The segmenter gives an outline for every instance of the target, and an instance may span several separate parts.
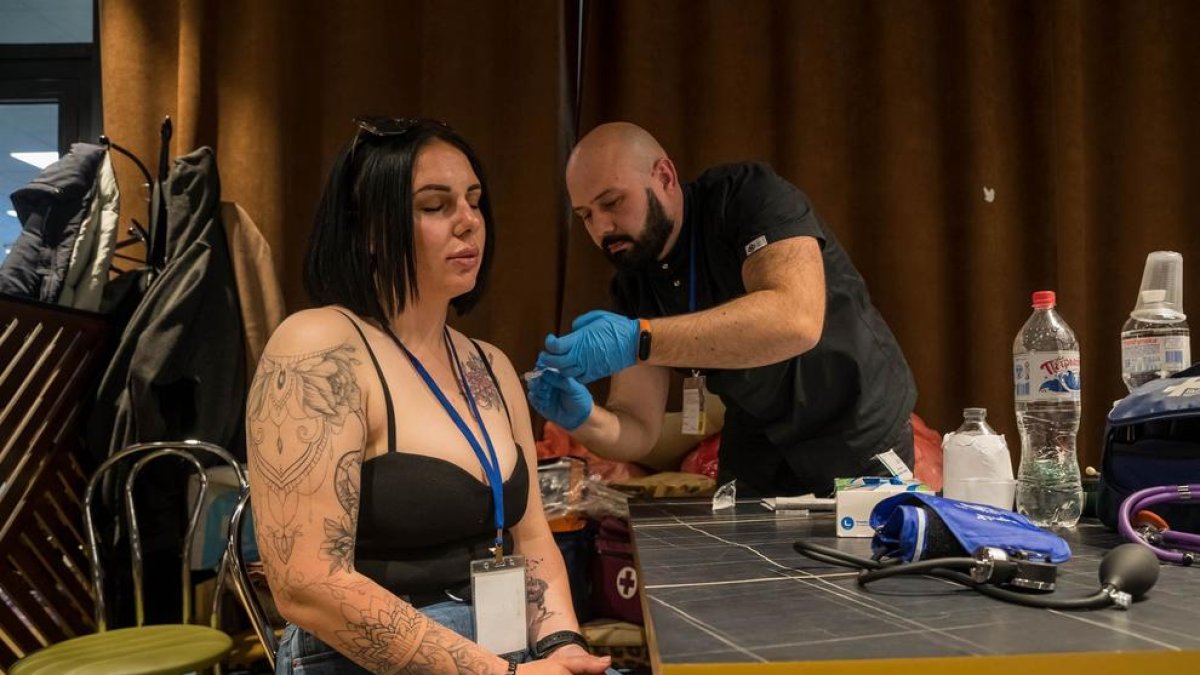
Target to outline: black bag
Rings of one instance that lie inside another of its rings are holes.
[[[1139,387],[1115,405],[1109,414],[1105,434],[1097,510],[1100,518],[1108,527],[1116,529],[1120,506],[1127,497],[1140,490],[1156,486],[1195,484],[1200,483],[1200,364],[1164,379],[1154,380]],[[1200,504],[1174,503],[1155,506],[1150,509],[1163,518],[1173,530],[1200,532]]]

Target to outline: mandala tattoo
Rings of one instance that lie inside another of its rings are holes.
[[[389,602],[380,607],[377,601],[371,600],[366,609],[349,604],[342,604],[342,613],[346,623],[346,628],[337,632],[338,639],[345,645],[345,653],[374,672],[390,672],[402,664],[396,663],[393,651],[396,644],[409,644],[419,639],[424,626],[421,614],[397,601]]]
[[[335,471],[334,485],[339,502],[348,515],[354,516],[358,513],[361,478],[362,451],[353,451],[345,454],[339,461]]]
[[[462,638],[449,630],[436,625],[431,625],[419,647],[408,663],[408,672],[423,673],[434,673],[453,672],[462,675],[487,675],[493,671],[486,652],[473,643]]]
[[[326,475],[332,437],[341,432],[349,418],[365,428],[361,393],[355,379],[354,366],[360,362],[354,358],[355,347],[345,344],[333,348],[295,357],[264,356],[248,393],[247,422],[252,461],[257,474],[265,481],[265,520],[260,524],[270,546],[285,564],[290,560],[296,539],[301,530],[298,514],[302,497],[310,496],[322,485]],[[357,503],[357,491],[346,486],[347,500],[352,492]],[[339,500],[346,505],[340,489]],[[327,521],[326,533],[332,529]]]

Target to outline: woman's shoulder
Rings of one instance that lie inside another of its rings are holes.
[[[264,354],[297,354],[325,350],[349,342],[353,344],[359,341],[353,320],[346,311],[333,306],[328,306],[319,308],[307,309],[291,314],[277,327],[267,344]]]
[[[498,347],[484,340],[473,338],[455,330],[455,334],[465,340],[476,344],[499,379],[504,380],[507,376],[516,377],[515,371],[507,355]]]

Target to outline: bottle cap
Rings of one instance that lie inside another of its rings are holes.
[[[1054,291],[1044,290],[1042,291],[1037,291],[1032,294],[1032,307],[1035,309],[1048,309],[1056,307],[1056,295]]]
[[[1147,256],[1137,303],[1130,315],[1135,319],[1151,322],[1173,322],[1186,319],[1182,304],[1182,269],[1183,263],[1181,254],[1171,251],[1154,251]]]

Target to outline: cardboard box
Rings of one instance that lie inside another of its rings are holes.
[[[922,492],[932,494],[933,490],[917,480],[907,480],[896,477],[860,477],[835,479],[836,497],[836,519],[835,528],[838,537],[870,537],[875,534],[869,523],[870,514],[876,505],[888,497],[905,492]]]

